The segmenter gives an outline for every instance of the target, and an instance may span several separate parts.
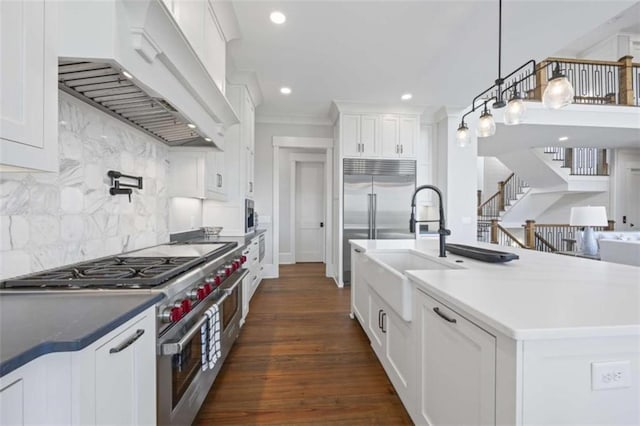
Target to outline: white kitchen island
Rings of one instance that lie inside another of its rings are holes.
[[[421,240],[352,240],[352,313],[367,333],[374,349],[414,422],[424,424],[640,424],[640,268],[610,263],[479,243],[473,246],[518,254],[520,259],[505,263],[487,263],[448,253],[446,258],[438,258],[438,239]],[[393,271],[403,257],[410,259],[401,268],[423,265],[433,269]],[[403,275],[409,291],[402,291]]]

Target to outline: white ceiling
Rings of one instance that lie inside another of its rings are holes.
[[[327,121],[331,100],[338,100],[390,105],[400,104],[400,94],[407,92],[414,93],[410,105],[425,107],[427,111],[434,111],[443,106],[464,107],[470,104],[473,97],[492,84],[497,75],[498,0],[441,1],[314,1],[299,0],[295,1],[233,1],[242,37],[229,43],[229,58],[236,70],[256,72],[265,99],[256,112],[259,118],[286,117]],[[532,57],[538,60],[550,56],[605,24],[636,2],[628,0],[505,0],[503,6],[503,76]],[[269,15],[274,9],[286,13],[287,23],[277,27],[269,21]],[[280,86],[290,86],[294,92],[288,96],[279,94]]]

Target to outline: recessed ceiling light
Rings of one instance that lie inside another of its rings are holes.
[[[565,141],[569,139],[569,137],[567,136],[562,136],[564,137],[560,137],[559,136],[558,141]]]
[[[286,95],[292,94],[290,93],[292,92],[291,88],[287,87],[281,87],[280,89],[280,93]]]
[[[406,93],[401,96],[402,101],[403,100],[408,100],[412,99],[412,94],[410,93]]]
[[[191,129],[196,129],[197,126],[196,125],[191,123],[187,123],[187,127],[189,127]]]
[[[286,17],[282,12],[278,11],[273,11],[270,15],[270,20],[274,23],[279,25],[284,23],[286,21]]]
[[[133,79],[133,78],[132,74],[131,74],[125,70],[122,70],[122,74],[128,79]]]

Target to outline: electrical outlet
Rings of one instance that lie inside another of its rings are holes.
[[[631,368],[630,361],[626,361],[598,362],[591,363],[591,380],[592,390],[597,390],[631,387]]]

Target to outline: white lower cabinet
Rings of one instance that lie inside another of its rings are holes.
[[[417,289],[414,295],[418,309],[414,311],[418,315],[413,319],[418,321],[419,337],[419,357],[418,422],[433,425],[455,424],[480,425],[495,424],[495,408],[496,338],[436,300]]]
[[[369,289],[369,317],[367,331],[372,345],[388,376],[402,400],[409,410],[407,402],[411,397],[414,381],[414,352],[411,340],[411,329],[380,297],[375,291]]]
[[[51,353],[38,358],[0,378],[0,425],[34,425],[71,424],[71,391],[70,384],[71,366],[69,353]]]
[[[361,272],[366,265],[366,259],[364,255],[352,247],[351,254],[352,267],[351,272],[351,284],[350,288],[351,292],[351,311],[361,324],[364,329],[367,326],[369,312],[368,303],[369,305],[367,284],[363,282],[363,277],[361,276]]]
[[[124,424],[152,425],[156,423],[156,364],[155,331],[155,308],[152,307],[82,350],[72,354],[72,378],[73,424],[85,425],[96,424],[125,425]]]

